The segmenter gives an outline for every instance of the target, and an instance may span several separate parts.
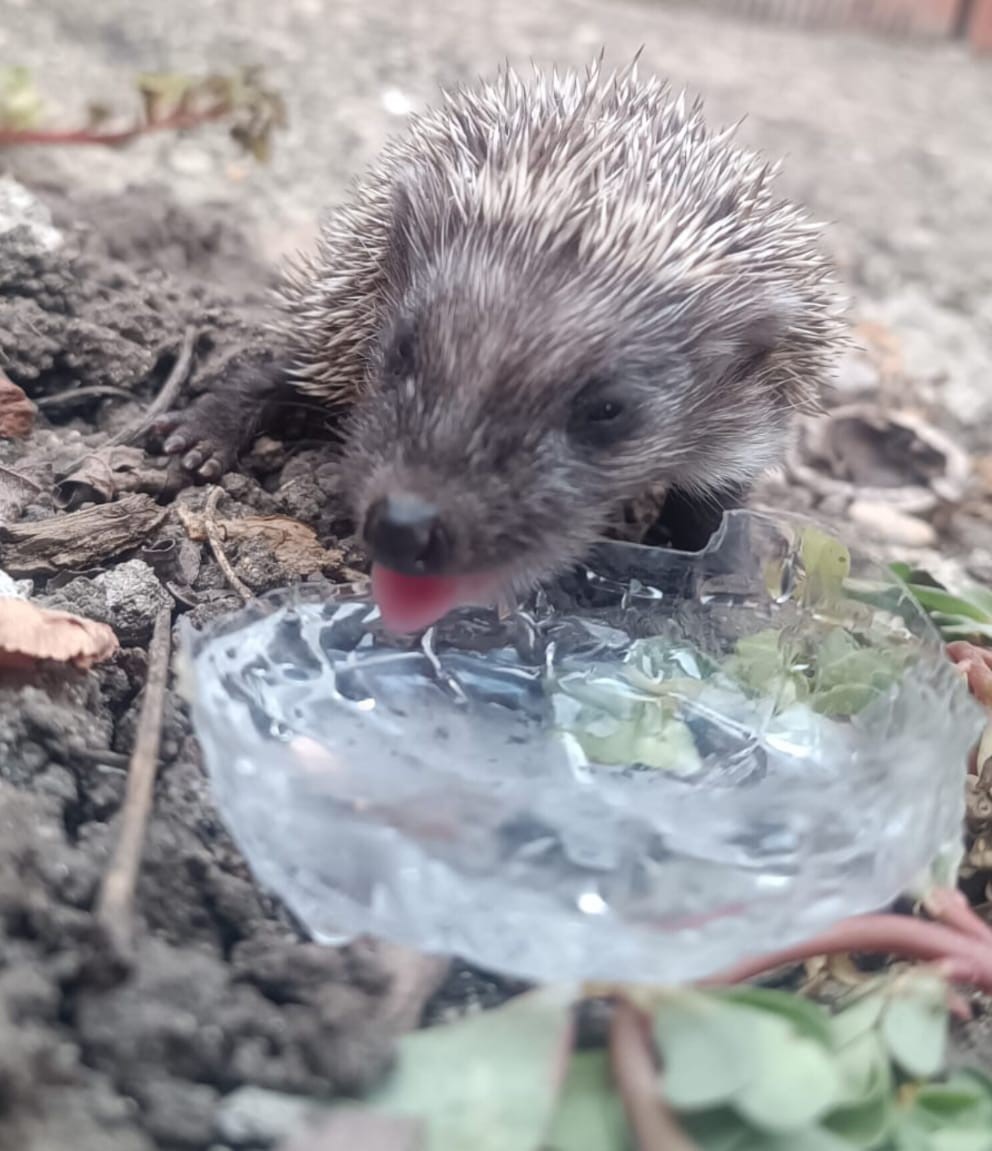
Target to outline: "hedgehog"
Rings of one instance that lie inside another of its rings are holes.
[[[503,602],[582,559],[623,508],[652,490],[665,490],[669,543],[686,551],[702,548],[724,510],[743,502],[756,479],[781,458],[794,414],[816,410],[842,340],[840,304],[820,225],[774,190],[778,167],[737,144],[734,129],[712,131],[700,106],[632,66],[606,74],[601,57],[583,72],[537,69],[526,80],[507,65],[492,81],[450,90],[436,106],[411,118],[326,221],[314,255],[291,264],[284,277],[271,361],[253,376],[248,366],[162,425],[167,449],[204,478],[218,477],[259,420],[263,404],[282,377],[338,416],[342,478],[372,564],[372,588],[385,622],[400,631],[424,628],[457,606]]]

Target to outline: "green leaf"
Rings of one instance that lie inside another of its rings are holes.
[[[802,1035],[829,1047],[834,1041],[831,1017],[825,1009],[801,995],[772,989],[744,985],[714,992],[714,997],[742,1006],[764,1011],[784,1018]]]
[[[0,70],[0,126],[15,131],[26,130],[35,126],[40,118],[43,105],[30,73],[26,68],[3,66]]]
[[[686,1116],[680,1116],[680,1122],[686,1132],[702,1151],[740,1151],[753,1136],[753,1132],[734,1111],[728,1108],[719,1108],[714,1110]]]
[[[580,1051],[573,1055],[565,1085],[543,1151],[629,1151],[631,1144],[621,1102],[613,1085],[607,1054],[603,1051]]]
[[[449,1025],[421,1030],[408,1035],[400,1041],[397,1065],[389,1080],[364,1102],[387,1113],[422,1116],[428,1126],[430,1151],[535,1151],[540,1147],[554,1112],[559,1069],[570,1024],[570,1006],[575,994],[571,988],[551,987],[517,997],[501,1008],[465,1017]]]
[[[930,1146],[933,1151],[992,1151],[992,1131],[986,1130],[958,1131],[950,1130],[934,1132],[930,1138]]]
[[[922,1086],[914,1095],[912,1109],[923,1126],[928,1119],[932,1121],[934,1130],[940,1130],[947,1126],[964,1127],[976,1127],[986,1131],[992,1131],[992,1094],[980,1077],[966,1072],[960,1072],[943,1082],[929,1083]]]
[[[852,1145],[836,1134],[819,1127],[813,1127],[783,1135],[771,1135],[759,1132],[751,1132],[746,1140],[733,1149],[733,1151],[852,1151]]]
[[[891,998],[884,1010],[881,1020],[881,1032],[892,1058],[907,1075],[919,1079],[928,1079],[939,1073],[945,1064],[948,1035],[948,1015],[946,986],[938,977],[920,975],[901,982],[890,991]]]
[[[869,684],[858,683],[840,685],[818,693],[810,699],[813,709],[819,714],[835,718],[843,718],[857,715],[882,694],[879,689]]]
[[[771,999],[759,993],[740,992],[736,1002],[733,993],[721,992],[706,996],[689,992],[671,996],[655,1013],[655,1034],[664,1059],[662,1083],[666,1098],[678,1110],[694,1111],[727,1104],[757,1127],[774,1132],[794,1131],[807,1127],[825,1113],[841,1094],[840,1078],[827,1046],[828,1036],[809,1013],[801,1008],[790,1011],[777,1002],[777,1011],[768,1010]]]
[[[813,605],[833,602],[842,597],[844,581],[850,576],[851,563],[849,551],[840,541],[814,527],[805,527],[802,532],[800,542],[800,553],[805,574],[805,586],[803,592],[803,603]]]
[[[891,1130],[895,1114],[893,1098],[893,1076],[888,1056],[877,1033],[869,1029],[844,1046],[838,1054],[838,1063],[844,1086],[843,1103],[834,1109],[824,1121],[824,1127],[847,1140],[853,1146],[866,1149],[878,1147]]]
[[[834,1046],[839,1049],[859,1039],[877,1025],[887,1001],[884,994],[873,988],[870,992],[860,994],[857,998],[832,1016],[830,1023]]]
[[[693,1111],[714,1107],[728,1102],[754,1077],[755,1069],[751,1057],[753,1034],[752,1013],[720,1002],[717,997],[686,991],[672,994],[655,1010],[654,1033],[663,1058],[663,1093],[670,1104],[680,1110]]]
[[[918,584],[909,584],[909,590],[928,613],[973,620],[985,624],[992,623],[992,609],[984,601],[985,596],[975,599],[975,591],[971,589],[968,596],[954,594],[939,588],[926,587]]]
[[[797,1132],[815,1123],[836,1104],[842,1093],[842,1083],[838,1069],[828,1050],[820,1043],[804,1037],[786,1021],[769,1016],[757,1020],[750,1058],[757,1071],[755,1078],[741,1089],[734,1098],[733,1105],[747,1120],[764,1131],[775,1133]]]

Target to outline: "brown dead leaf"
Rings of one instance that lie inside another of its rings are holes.
[[[26,438],[33,430],[36,408],[21,389],[11,381],[0,370],[0,438],[15,439]]]
[[[43,609],[28,601],[14,598],[2,598],[0,602],[0,669],[19,669],[30,668],[41,662],[54,662],[85,669],[112,656],[118,649],[117,637],[109,626],[61,611]]]
[[[0,524],[11,522],[19,516],[24,507],[44,494],[44,489],[33,480],[19,472],[0,465]]]
[[[11,525],[0,524],[0,565],[14,576],[50,575],[65,569],[85,571],[107,558],[139,547],[147,536],[164,522],[168,513],[145,494],[130,494],[114,502],[51,517],[41,521]]]
[[[329,568],[342,569],[343,553],[338,549],[328,549],[323,546],[312,528],[292,518],[280,516],[247,516],[242,518],[230,519],[215,518],[214,523],[221,541],[236,543],[251,540],[264,546],[289,573],[304,576]],[[206,515],[181,506],[178,510],[179,517],[190,538],[199,542],[207,540]]]
[[[86,503],[104,503],[112,501],[123,492],[143,491],[156,494],[166,487],[166,469],[151,469],[146,466],[146,457],[143,449],[121,445],[108,445],[85,455],[71,471],[60,478],[55,488],[56,502],[63,508],[73,510]]]

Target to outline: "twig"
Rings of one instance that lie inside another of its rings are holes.
[[[110,397],[126,400],[134,400],[133,393],[126,389],[110,385],[94,385],[80,388],[69,388],[59,392],[43,396],[35,400],[36,406],[41,409],[60,406],[79,399]]]
[[[204,530],[214,556],[228,582],[247,604],[253,597],[253,593],[241,580],[234,571],[223,549],[216,520],[216,508],[224,489],[214,486],[207,499],[204,510]]]
[[[664,1102],[643,1016],[629,999],[622,997],[615,1004],[609,1035],[609,1056],[614,1079],[621,1098],[629,1126],[635,1138],[638,1151],[699,1151],[698,1146],[685,1134]]]
[[[196,328],[191,325],[185,329],[173,367],[158,394],[142,416],[109,438],[103,446],[107,447],[119,444],[131,444],[142,438],[157,417],[171,408],[189,374],[198,334]]]
[[[171,649],[171,607],[165,606],[158,612],[149,649],[148,670],[133,752],[130,761],[125,799],[122,807],[120,834],[110,865],[104,877],[97,907],[97,919],[119,958],[126,961],[133,952],[133,904],[143,844],[154,793]]]
[[[123,145],[141,136],[164,131],[178,132],[222,119],[231,113],[230,105],[224,102],[196,112],[177,112],[152,121],[142,122],[123,129],[105,130],[86,128],[64,130],[54,129],[24,129],[0,128],[0,148],[6,147],[32,145],[79,145],[113,147]]]

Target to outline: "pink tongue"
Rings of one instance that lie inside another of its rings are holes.
[[[376,564],[372,567],[372,593],[386,627],[395,632],[411,632],[421,630],[435,623],[456,607],[479,602],[480,581],[467,576],[412,576],[402,574]]]

